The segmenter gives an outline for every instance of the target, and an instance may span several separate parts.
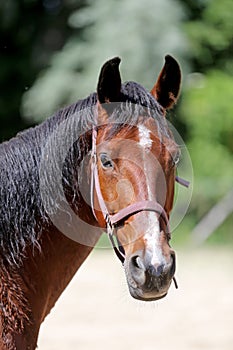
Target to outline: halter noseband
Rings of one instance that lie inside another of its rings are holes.
[[[96,220],[98,221],[95,213],[94,204],[94,187],[96,192],[98,203],[106,224],[106,233],[107,233],[114,250],[120,260],[124,265],[125,258],[125,254],[124,249],[121,245],[116,235],[116,237],[118,248],[116,245],[113,237],[115,228],[119,223],[123,221],[128,217],[142,211],[152,211],[157,213],[163,220],[165,224],[167,237],[170,237],[170,226],[168,217],[165,210],[159,203],[155,201],[143,200],[132,204],[120,210],[114,214],[110,214],[107,208],[104,200],[101,191],[98,173],[97,162],[96,142],[97,140],[97,131],[96,127],[93,127],[92,134],[92,141],[91,164],[91,206],[92,212]],[[189,187],[189,182],[176,176],[176,181],[180,184],[186,187]]]

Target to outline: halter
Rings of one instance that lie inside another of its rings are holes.
[[[91,204],[92,212],[96,220],[98,221],[95,213],[94,206],[94,187],[96,192],[98,203],[106,224],[106,232],[117,256],[124,265],[125,258],[125,252],[123,247],[120,243],[116,234],[115,235],[117,242],[117,247],[114,240],[114,235],[116,226],[127,218],[139,212],[144,211],[149,211],[156,212],[163,220],[165,224],[166,229],[166,233],[169,238],[171,234],[169,220],[165,210],[159,203],[155,201],[143,200],[132,204],[120,210],[114,214],[110,214],[103,198],[100,186],[97,164],[97,156],[96,147],[97,135],[97,131],[96,127],[93,127],[92,133],[91,172]],[[177,176],[176,181],[180,184],[186,187],[189,187],[189,182]]]

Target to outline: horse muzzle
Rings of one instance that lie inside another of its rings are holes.
[[[169,288],[174,277],[176,265],[175,260],[175,255],[174,251],[171,251],[168,261],[164,259],[162,259],[161,263],[156,264],[152,264],[149,259],[147,255],[142,256],[144,252],[140,251],[130,257],[126,259],[125,265],[125,269],[127,280],[128,285],[131,296],[137,299],[145,301],[151,301],[160,299],[166,296]]]

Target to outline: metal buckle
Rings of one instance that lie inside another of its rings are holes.
[[[114,227],[111,222],[111,220],[108,214],[107,214],[105,218],[106,224],[106,228],[108,236],[113,236],[114,228]]]

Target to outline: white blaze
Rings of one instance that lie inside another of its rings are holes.
[[[147,212],[148,222],[144,238],[146,245],[147,249],[151,254],[151,264],[155,266],[164,263],[164,259],[162,251],[160,244],[160,226],[158,218],[156,212]],[[142,124],[138,126],[139,134],[139,143],[144,149],[147,153],[150,152],[152,146],[152,142],[150,135],[150,131]],[[148,196],[148,200],[153,200],[152,193],[150,187],[149,181],[146,175],[147,182]],[[147,172],[146,161],[143,165],[144,167],[144,172],[147,176],[148,171]]]
[[[156,213],[152,212],[148,212],[148,224],[144,238],[146,245],[146,250],[150,252],[151,256],[151,264],[155,266],[160,265],[164,263],[164,259],[160,243],[160,225]]]
[[[142,124],[138,126],[139,134],[139,144],[147,150],[149,151],[150,150],[152,145],[152,141],[150,137],[150,130],[149,130]]]

